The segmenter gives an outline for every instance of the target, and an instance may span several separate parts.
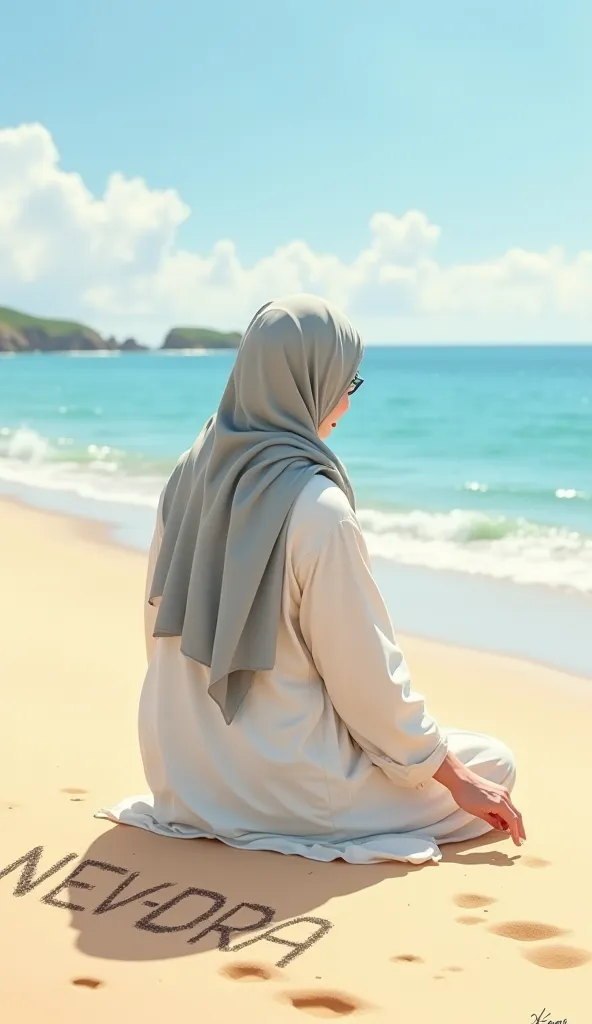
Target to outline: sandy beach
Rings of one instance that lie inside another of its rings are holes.
[[[420,867],[390,864],[362,867],[232,850],[212,841],[168,840],[93,818],[94,811],[145,787],[136,736],[136,710],[145,664],[142,619],[145,556],[110,544],[99,527],[6,502],[0,503],[2,758],[0,793],[0,990],[6,1022],[158,1022],[181,1014],[210,1022],[244,1020],[296,1023],[314,1017],[467,1024],[529,1024],[553,1021],[588,1022],[592,979],[589,848],[590,824],[586,758],[592,715],[592,683],[535,664],[401,636],[416,685],[441,724],[497,734],[514,749],[519,767],[514,798],[524,816],[529,841],[519,850],[499,832],[474,843],[443,847],[443,862]]]

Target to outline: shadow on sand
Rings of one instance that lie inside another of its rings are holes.
[[[254,954],[261,954],[266,945],[254,945],[262,939],[277,945],[266,947],[281,967],[325,935],[331,926],[329,901],[417,871],[443,869],[432,862],[418,866],[392,862],[366,866],[349,865],[341,861],[321,863],[299,857],[263,852],[238,851],[213,840],[184,840],[159,837],[137,828],[119,825],[109,828],[90,845],[69,880],[68,897],[63,891],[60,899],[71,903],[71,926],[78,931],[77,948],[93,957],[125,961],[159,960],[192,955],[219,947],[236,949],[242,944],[251,944]],[[513,866],[516,858],[488,847],[501,841],[499,831],[476,840],[442,846],[443,864]]]

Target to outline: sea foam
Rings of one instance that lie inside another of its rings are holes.
[[[443,513],[416,509],[379,510],[361,507],[358,514],[370,554],[399,563],[487,576],[527,584],[535,584],[592,594],[592,537],[563,526],[542,525],[528,520],[457,508]],[[23,427],[16,430],[0,429],[0,481],[71,494],[96,502],[100,519],[100,502],[155,509],[170,468],[167,464],[156,464],[108,445],[91,444],[76,450],[71,439],[62,436],[55,444],[31,428]]]

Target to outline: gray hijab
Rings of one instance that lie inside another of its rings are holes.
[[[154,637],[181,637],[182,654],[210,668],[209,692],[229,725],[247,694],[255,671],[274,668],[289,516],[298,495],[315,474],[321,473],[340,487],[355,508],[353,493],[343,465],[317,435],[318,427],[338,403],[358,370],[363,351],[361,339],[346,317],[318,297],[301,295],[265,304],[254,317],[244,335],[217,413],[208,421],[192,448],[182,456],[165,487],[161,504],[165,528],[149,595],[150,605],[160,598],[154,632]]]

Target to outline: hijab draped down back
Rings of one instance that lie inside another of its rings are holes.
[[[359,368],[363,351],[361,339],[346,317],[318,297],[302,295],[268,303],[257,312],[244,335],[217,413],[208,421],[191,449],[181,457],[165,488],[161,503],[164,531],[148,599],[157,609],[154,637],[180,637],[182,654],[210,668],[209,692],[230,724],[247,694],[254,672],[273,669],[280,616],[288,521],[292,507],[303,488],[315,474],[322,473],[341,488],[355,508],[353,494],[344,466],[318,436],[318,427],[337,405]]]

